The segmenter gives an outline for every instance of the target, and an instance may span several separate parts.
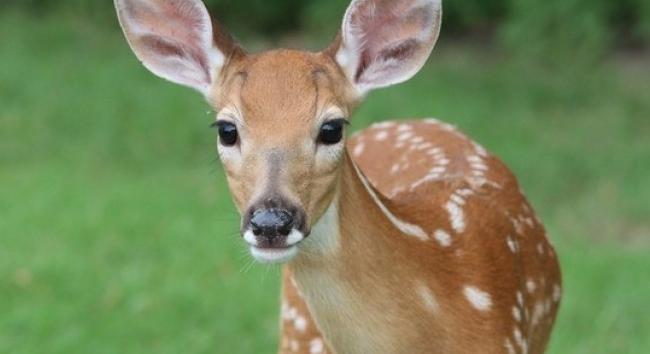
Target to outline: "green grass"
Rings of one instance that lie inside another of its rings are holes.
[[[0,353],[226,353],[274,353],[276,344],[278,307],[278,270],[251,264],[237,235],[238,217],[233,208],[214,149],[214,133],[207,128],[213,116],[197,95],[158,80],[141,68],[114,27],[110,31],[76,19],[30,18],[14,13],[0,15]],[[632,66],[617,60],[593,69],[570,63],[561,71],[508,61],[496,53],[452,45],[444,40],[426,70],[410,83],[373,94],[355,117],[355,130],[382,119],[435,116],[456,124],[502,158],[514,169],[546,224],[561,256],[566,289],[562,308],[549,353],[647,353],[650,349],[650,162],[650,65]]]

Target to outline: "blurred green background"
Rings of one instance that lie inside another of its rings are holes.
[[[239,217],[233,209],[216,154],[214,132],[207,127],[214,117],[199,95],[156,79],[142,68],[128,48],[119,31],[110,1],[64,0],[4,0],[0,5],[0,353],[211,353],[275,353],[278,319],[278,269],[253,264],[237,234]],[[353,120],[356,131],[378,120],[434,116],[455,124],[505,160],[515,171],[548,229],[561,257],[566,286],[562,308],[549,350],[550,354],[650,353],[650,79],[650,1],[560,0],[447,0],[442,38],[427,67],[412,82],[372,94]],[[257,50],[281,45],[310,48],[323,47],[336,32],[348,0],[209,0],[213,12],[250,48]]]

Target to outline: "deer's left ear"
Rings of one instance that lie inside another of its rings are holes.
[[[422,68],[436,43],[440,30],[442,11],[441,0],[353,0],[345,15],[341,35],[341,41],[335,55],[337,61],[360,94],[364,94],[373,89],[401,83],[411,78]]]
[[[228,57],[236,47],[230,36],[225,33],[215,22],[213,26],[209,13],[201,0],[114,0],[119,20],[128,41],[135,54],[148,69],[158,76],[178,84],[193,88],[206,95]]]

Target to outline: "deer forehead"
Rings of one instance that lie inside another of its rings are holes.
[[[226,78],[214,91],[218,109],[223,109],[231,113],[235,112],[253,135],[263,135],[267,137],[271,131],[276,135],[290,134],[302,136],[313,132],[314,124],[329,115],[349,116],[351,98],[347,93],[349,84],[331,58],[323,54],[291,50],[277,50],[245,57],[231,64],[226,70]]]

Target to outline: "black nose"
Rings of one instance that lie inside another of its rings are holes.
[[[291,231],[294,221],[292,214],[288,210],[273,208],[268,209],[263,209],[255,211],[250,221],[252,231],[257,236],[263,236],[270,239],[280,236],[287,236]]]

